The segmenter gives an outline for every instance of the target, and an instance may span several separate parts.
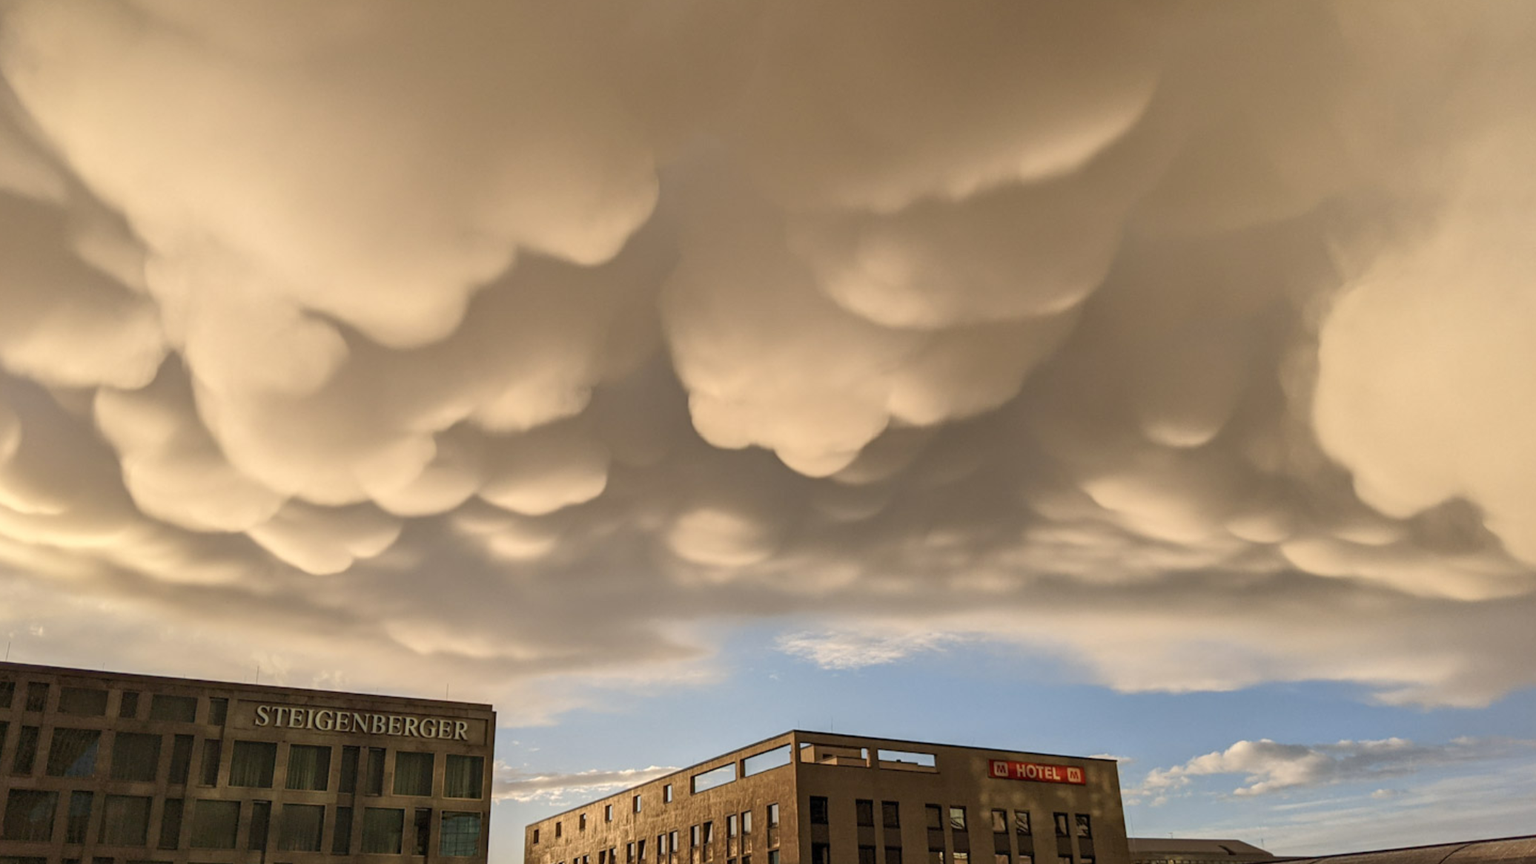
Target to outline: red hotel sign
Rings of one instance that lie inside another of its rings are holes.
[[[1085,771],[1080,767],[1000,760],[990,760],[990,778],[1011,779],[1080,785],[1086,785]]]

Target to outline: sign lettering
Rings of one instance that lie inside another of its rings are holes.
[[[463,720],[358,712],[324,708],[320,709],[269,705],[259,705],[255,707],[254,726],[313,730],[331,732],[382,735],[442,740],[469,741],[469,723]]]
[[[989,776],[993,778],[1080,785],[1086,785],[1085,773],[1082,767],[1001,760],[990,760]]]

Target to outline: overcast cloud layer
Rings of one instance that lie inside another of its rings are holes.
[[[772,615],[793,631],[784,648],[838,667],[880,662],[963,638],[1002,640],[1060,654],[1122,690],[1228,688],[1273,680],[1355,680],[1389,702],[1479,705],[1536,679],[1536,247],[1528,233],[1536,194],[1536,6],[1508,2],[828,3],[824,0],[421,4],[125,1],[0,3],[0,598],[0,628],[56,642],[51,657],[142,668],[230,677],[260,662],[286,680],[358,687],[456,684],[523,721],[575,703],[583,686],[707,676],[712,625]]]

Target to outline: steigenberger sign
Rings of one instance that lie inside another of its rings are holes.
[[[353,711],[327,708],[311,708],[277,705],[257,704],[251,724],[255,728],[287,728],[341,733],[364,734],[458,741],[470,741],[470,722],[465,720]]]
[[[993,778],[1080,785],[1086,785],[1085,771],[1081,767],[1072,766],[998,760],[990,760],[989,776]]]

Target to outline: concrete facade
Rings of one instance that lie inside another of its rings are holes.
[[[1117,770],[1114,761],[799,731],[790,731],[525,827],[525,864],[1126,864],[1130,864]]]
[[[489,705],[146,676],[0,663],[0,864],[208,864],[431,861],[486,862],[495,716]]]

